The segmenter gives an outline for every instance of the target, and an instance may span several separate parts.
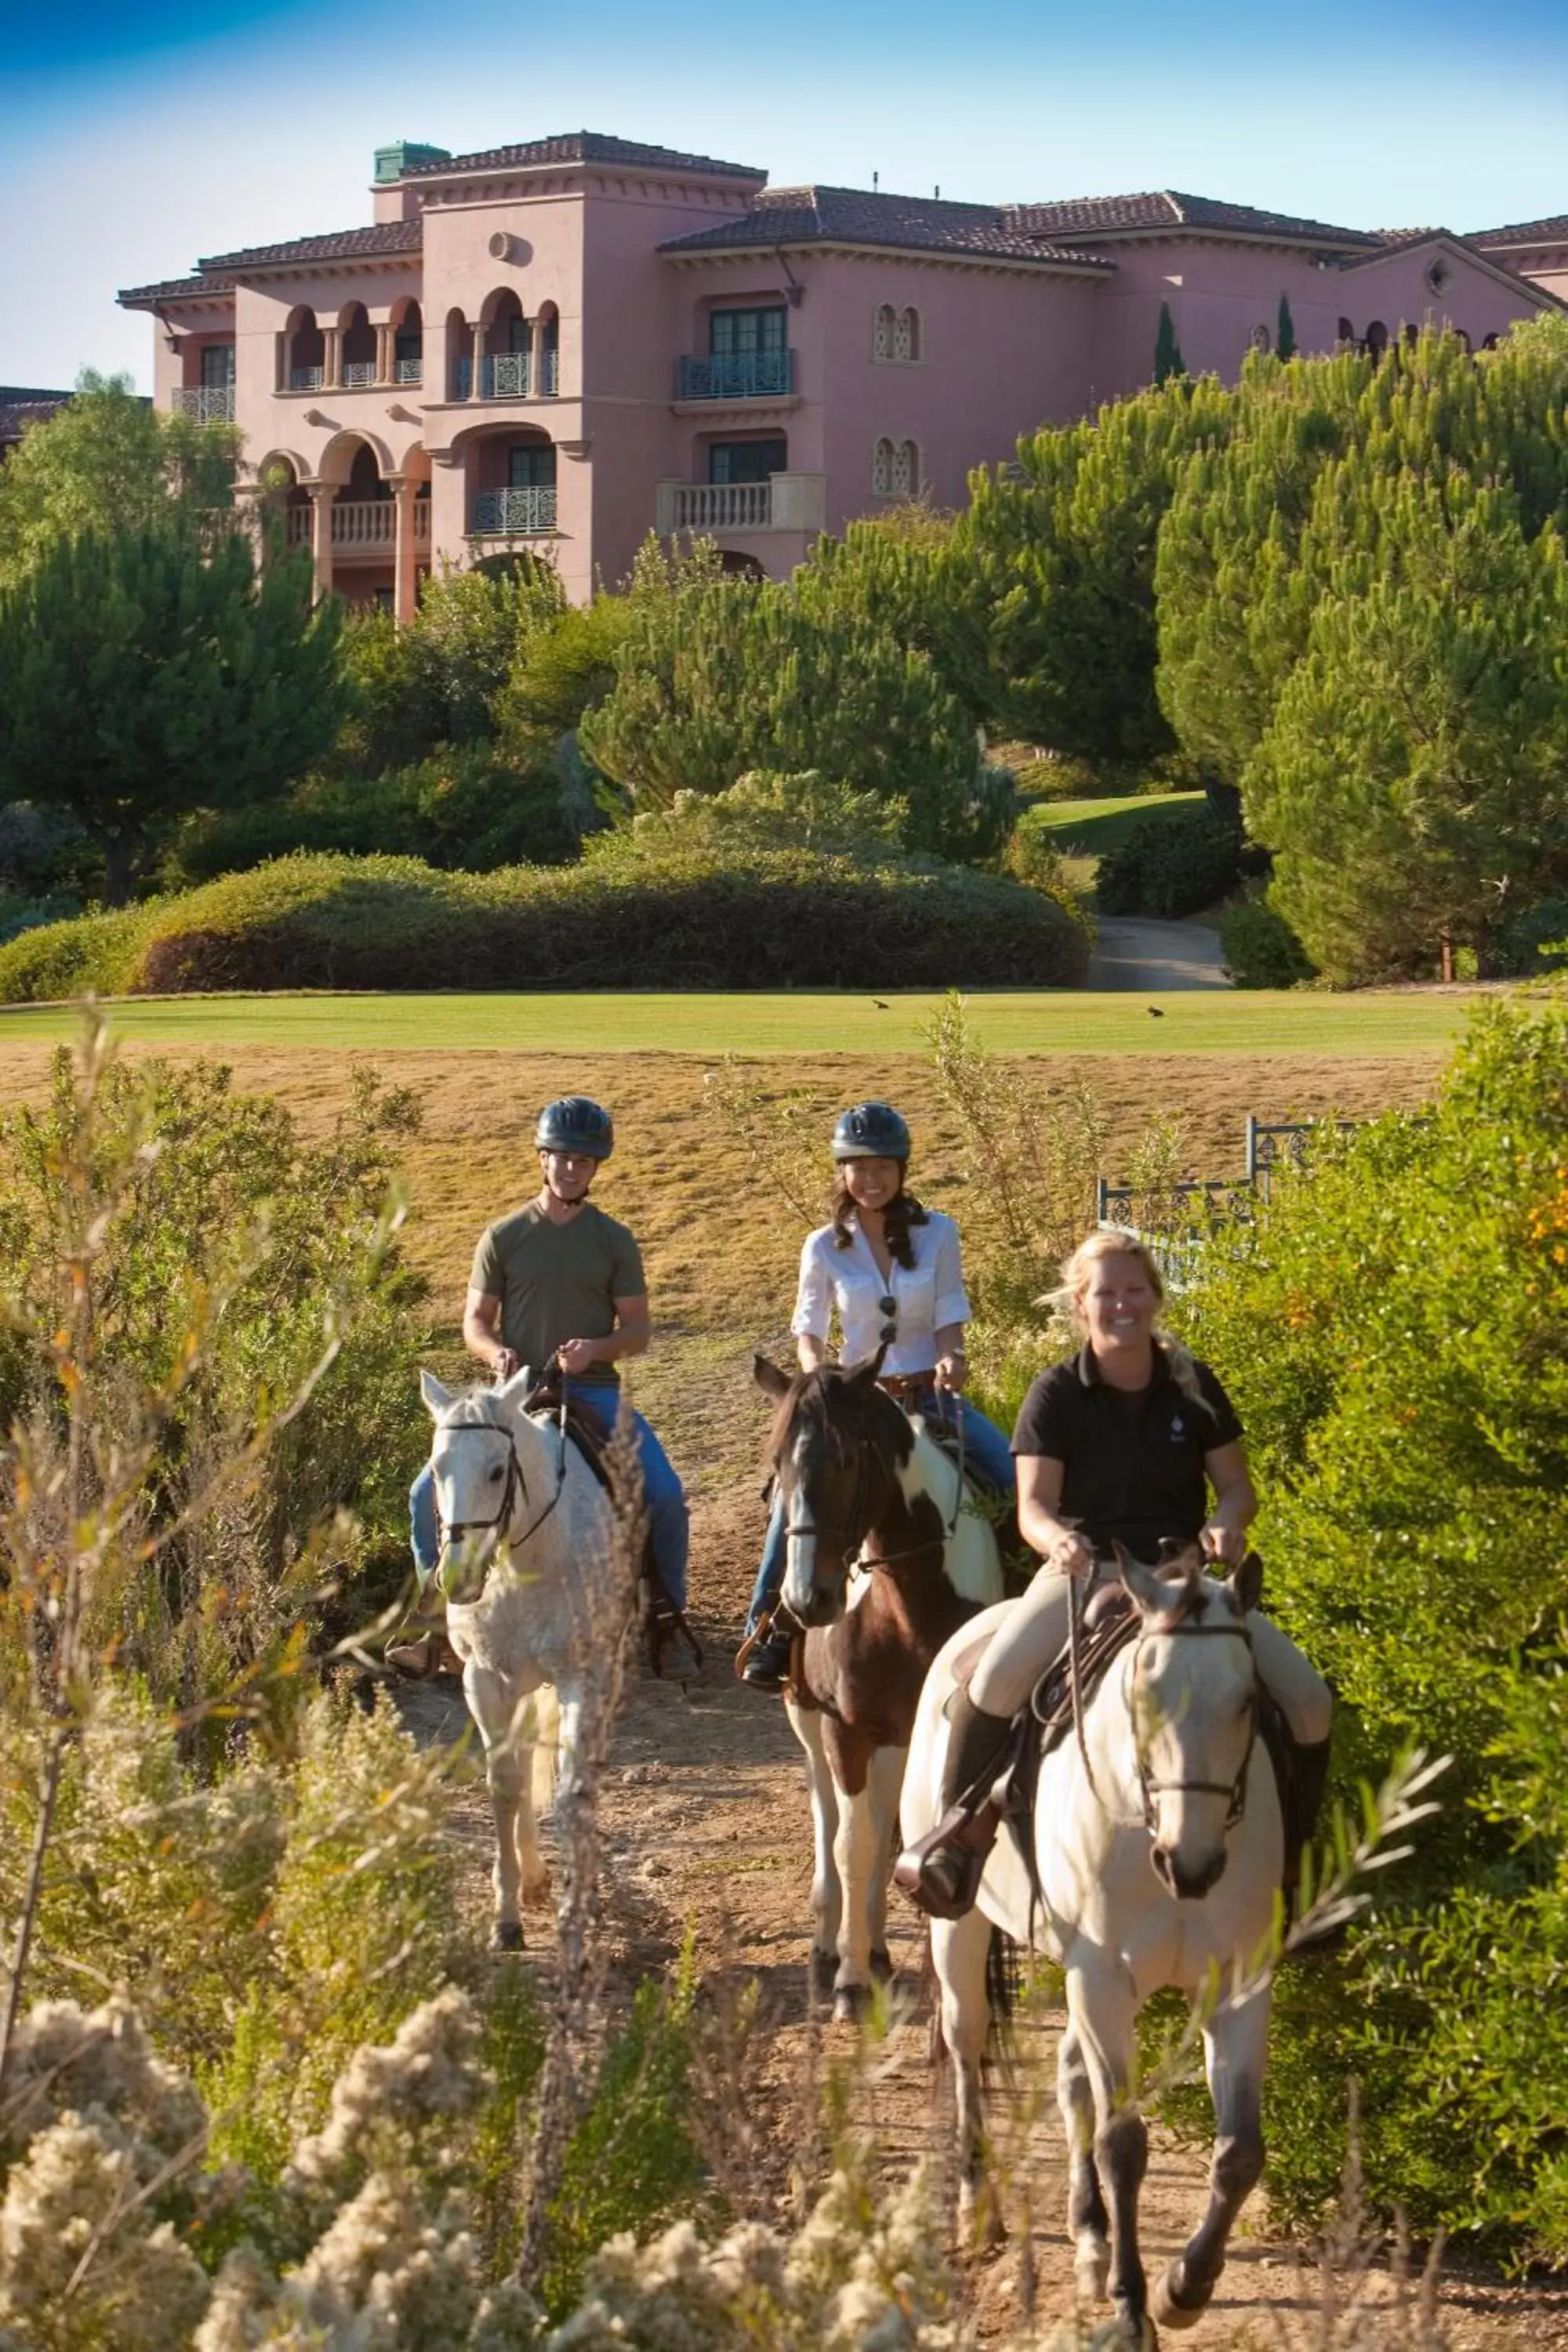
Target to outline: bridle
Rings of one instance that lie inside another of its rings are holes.
[[[480,1435],[505,1439],[508,1448],[506,1479],[498,1512],[492,1518],[447,1522],[441,1514],[438,1485],[434,1487],[437,1524],[444,1551],[475,1533],[498,1533],[509,1528],[519,1495],[526,1507],[530,1501],[530,1491],[512,1433],[493,1421],[447,1424],[442,1433],[448,1438]],[[541,1511],[518,1536],[505,1538],[506,1549],[513,1554],[521,1549],[549,1518],[561,1501],[566,1479],[566,1410],[563,1391],[558,1423],[557,1473],[553,1491]]]
[[[839,1539],[847,1555],[854,1543],[855,1556],[847,1559],[847,1576],[889,1570],[930,1550],[930,1539],[889,1553],[867,1554],[864,1548],[871,1531],[868,1525],[858,1537],[850,1530],[869,1513],[868,1460],[873,1460],[889,1478],[893,1473],[871,1430],[865,1432],[856,1450],[855,1481],[846,1516],[847,1525],[818,1521],[785,1521],[785,1538],[833,1537]],[[965,1457],[963,1423],[961,1411],[956,1417],[956,1474],[952,1510],[943,1528],[943,1550],[955,1536],[963,1506]],[[843,1444],[842,1432],[833,1431],[834,1438]]]
[[[1253,1688],[1249,1701],[1247,1746],[1234,1781],[1221,1782],[1205,1780],[1164,1780],[1152,1777],[1138,1729],[1136,1706],[1132,1708],[1134,1755],[1142,1798],[1143,1823],[1151,1837],[1157,1830],[1154,1799],[1162,1793],[1215,1794],[1229,1799],[1223,1832],[1226,1834],[1241,1818],[1245,1808],[1247,1780],[1258,1727],[1258,1703],[1253,1636],[1244,1624],[1226,1621],[1190,1620],[1141,1632],[1131,1654],[1131,1681],[1136,1688],[1139,1656],[1146,1641],[1162,1638],[1227,1637],[1243,1641],[1254,1661]]]

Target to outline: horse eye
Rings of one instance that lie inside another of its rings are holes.
[[[499,1483],[502,1476],[502,1469],[498,1465],[491,1469],[488,1475],[489,1484]]]

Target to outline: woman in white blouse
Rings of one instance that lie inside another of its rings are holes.
[[[869,1360],[883,1348],[880,1381],[908,1411],[962,1423],[965,1454],[986,1481],[1005,1492],[1015,1489],[1015,1469],[1007,1438],[962,1395],[966,1370],[963,1339],[971,1310],[963,1289],[958,1228],[947,1215],[925,1208],[903,1189],[910,1142],[907,1123],[889,1105],[873,1100],[843,1112],[834,1126],[832,1147],[837,1171],[830,1222],[809,1234],[803,1248],[797,1300],[792,1326],[801,1367],[810,1372],[827,1362],[831,1319],[837,1310],[841,1332],[840,1360],[847,1370]],[[783,1511],[775,1500],[747,1624],[748,1637],[777,1601],[786,1559]],[[788,1667],[789,1637],[782,1633],[754,1644],[746,1659],[742,1677],[755,1687],[777,1689]]]

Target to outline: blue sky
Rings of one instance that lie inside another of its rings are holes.
[[[1065,0],[994,0],[984,11],[942,0],[803,0],[771,13],[706,1],[463,0],[446,12],[419,0],[0,0],[0,382],[68,385],[82,365],[127,370],[149,388],[153,329],[114,307],[117,287],[184,273],[199,255],[365,221],[373,149],[402,136],[460,151],[586,127],[756,163],[779,184],[814,179],[979,200],[1034,200],[1169,186],[1373,228],[1442,222],[1461,230],[1568,211],[1568,12],[1560,0],[1499,0],[1487,11],[1445,0],[1317,0],[1310,9],[1229,0],[1131,0],[1100,10]]]

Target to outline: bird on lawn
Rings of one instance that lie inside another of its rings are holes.
[[[883,1000],[873,998],[872,1001],[877,1009],[889,1009],[888,1003]]]
[[[1164,1017],[1164,1013],[1163,1008],[1149,1006],[1145,1008],[1150,1016],[1159,1018]]]

